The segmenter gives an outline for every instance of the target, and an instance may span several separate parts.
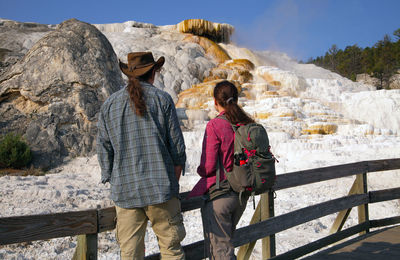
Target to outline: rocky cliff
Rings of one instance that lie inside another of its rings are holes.
[[[22,133],[33,149],[35,166],[47,168],[62,162],[63,158],[93,153],[96,133],[97,114],[101,105],[108,96],[117,90],[124,84],[119,70],[117,57],[111,45],[105,36],[95,26],[72,19],[62,23],[53,31],[48,33],[31,48],[24,57],[6,71],[0,78],[0,129],[1,133],[12,131]]]

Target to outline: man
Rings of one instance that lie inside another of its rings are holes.
[[[128,54],[128,64],[120,62],[120,67],[123,73],[128,76],[129,81],[128,86],[110,96],[103,104],[99,115],[97,143],[98,159],[100,163],[103,183],[110,182],[111,186],[111,198],[116,206],[117,221],[116,234],[121,250],[121,259],[143,259],[145,255],[144,239],[148,220],[150,220],[153,230],[157,236],[162,259],[184,259],[184,254],[180,243],[186,234],[181,213],[179,197],[179,179],[186,160],[184,140],[179,124],[174,104],[170,95],[163,91],[158,89],[153,85],[156,74],[164,64],[165,59],[162,57],[155,61],[151,52],[136,52]]]

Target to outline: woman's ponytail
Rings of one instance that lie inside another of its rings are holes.
[[[228,81],[224,81],[217,83],[214,89],[214,97],[218,104],[225,109],[225,114],[228,120],[233,124],[243,124],[254,123],[254,120],[250,116],[246,114],[244,110],[237,104],[238,100],[238,91],[235,85]]]

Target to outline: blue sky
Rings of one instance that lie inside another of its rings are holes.
[[[258,50],[276,50],[285,52],[294,58],[303,60],[322,55],[334,44],[343,49],[347,46],[355,44],[361,47],[371,46],[387,34],[391,36],[396,29],[400,28],[400,0],[246,0],[214,1],[148,0],[137,1],[99,0],[0,0],[0,17],[23,22],[34,22],[48,24],[57,24],[69,18],[75,18],[90,23],[106,23],[123,22],[131,20],[152,23],[156,25],[176,24],[183,20],[193,18],[200,18],[222,23],[229,23],[235,27],[234,41],[238,45]]]

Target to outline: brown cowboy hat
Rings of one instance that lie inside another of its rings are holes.
[[[132,52],[128,54],[128,64],[122,63],[124,62],[119,61],[119,65],[122,72],[129,77],[138,77],[145,74],[146,73],[151,69],[154,67],[158,69],[162,67],[165,61],[165,59],[162,55],[157,61],[155,61],[151,52]]]

